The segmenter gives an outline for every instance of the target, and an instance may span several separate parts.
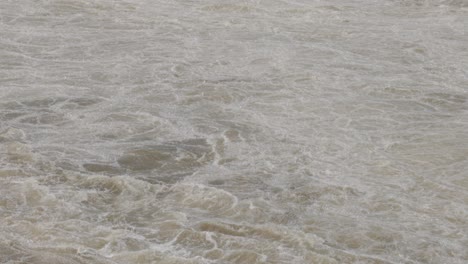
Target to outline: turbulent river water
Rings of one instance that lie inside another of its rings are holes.
[[[0,2],[0,263],[294,263],[468,263],[468,2],[464,0],[267,0],[17,0]]]

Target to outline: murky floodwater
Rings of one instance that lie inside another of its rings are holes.
[[[468,2],[464,0],[384,0],[380,1],[248,0],[155,1],[151,0],[5,0],[0,2],[0,263],[388,263],[468,263]]]

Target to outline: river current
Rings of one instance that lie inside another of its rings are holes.
[[[0,2],[0,263],[74,264],[85,263],[194,263],[298,264],[315,263],[409,263],[468,263],[468,2],[464,0],[235,0],[4,0]]]

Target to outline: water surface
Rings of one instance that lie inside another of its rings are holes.
[[[315,1],[311,0],[231,1],[16,0],[0,2],[0,263],[413,263],[468,263],[468,4],[462,0]]]

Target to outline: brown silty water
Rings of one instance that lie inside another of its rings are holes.
[[[454,0],[324,1],[313,0],[229,1],[18,0],[0,2],[0,263],[409,263],[468,263],[468,71],[468,3]]]

